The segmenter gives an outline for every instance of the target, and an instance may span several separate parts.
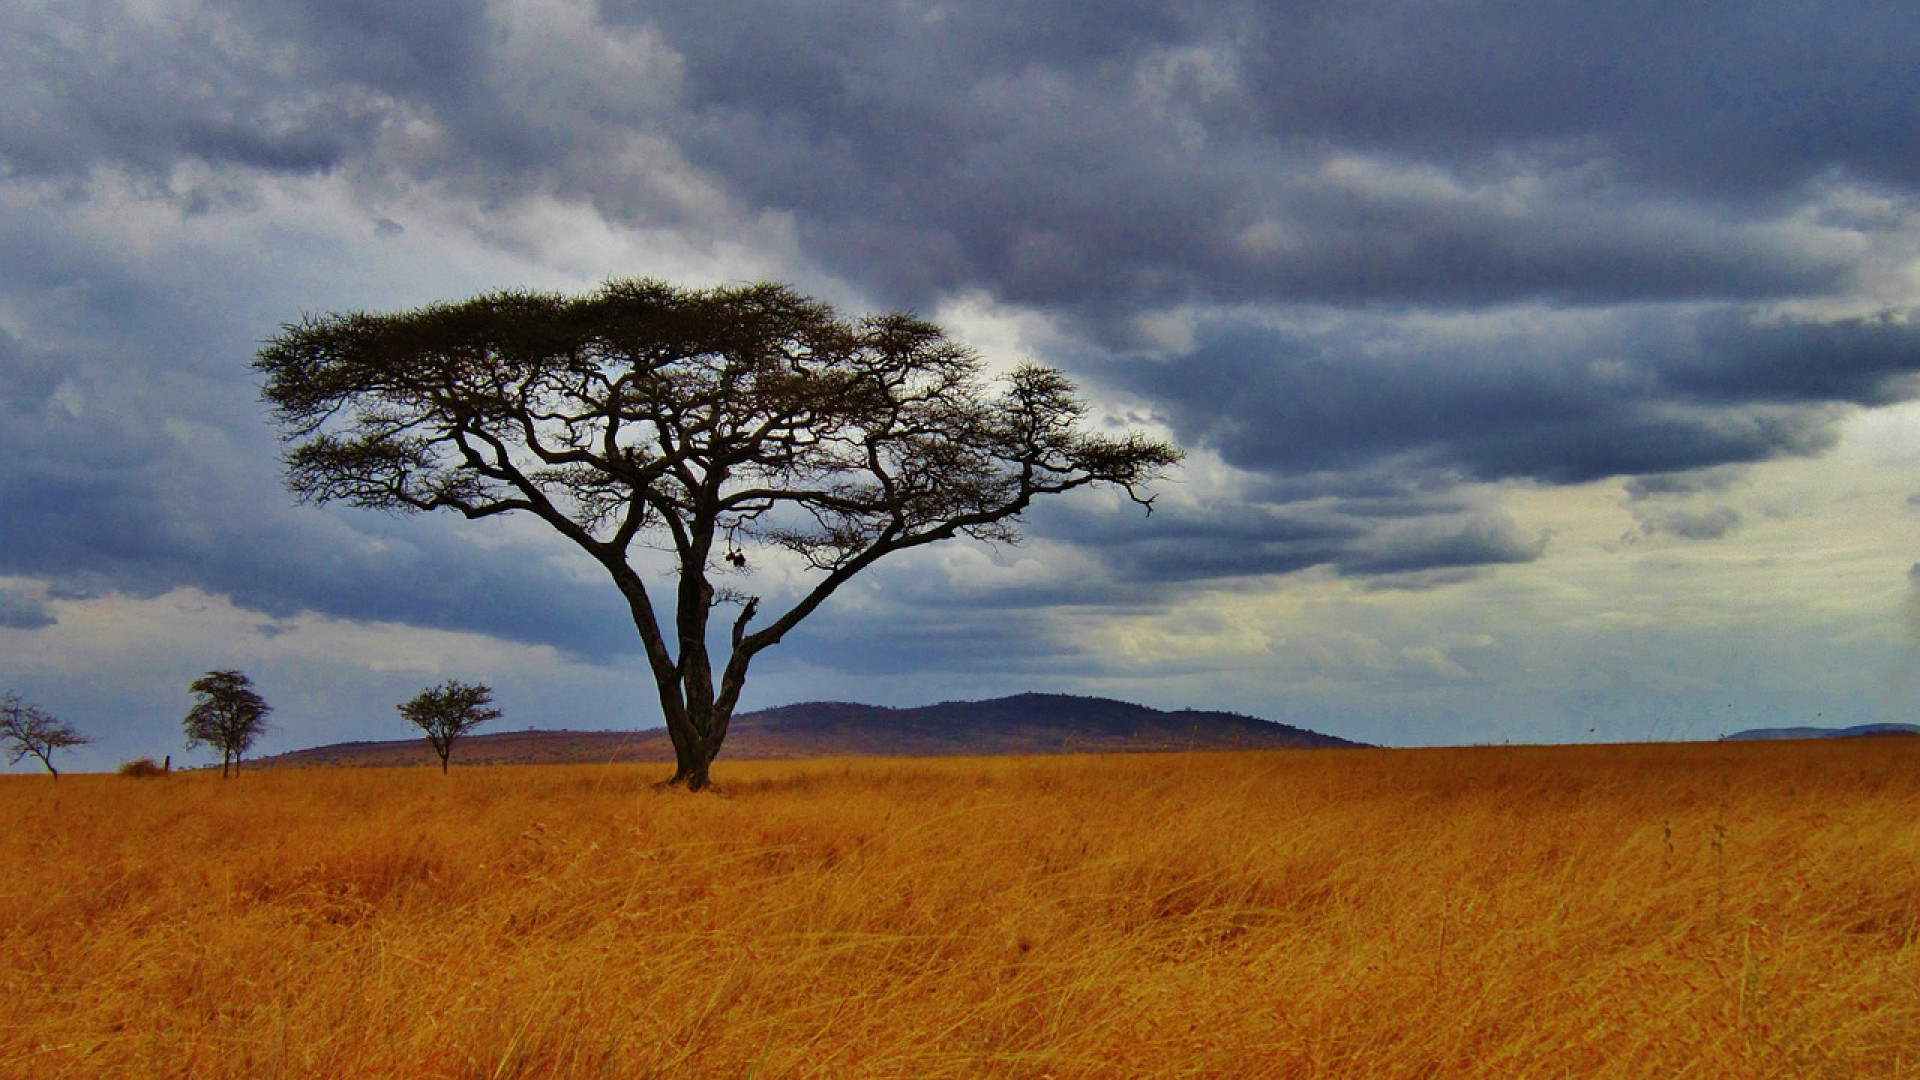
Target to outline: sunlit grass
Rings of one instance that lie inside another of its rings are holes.
[[[1920,1076],[1920,740],[1805,744],[1263,753],[932,761],[721,763],[722,798],[652,791],[662,766],[308,771],[217,776],[12,778],[0,783],[0,992],[6,996],[0,1077],[1531,1077]]]

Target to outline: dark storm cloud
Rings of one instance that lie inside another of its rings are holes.
[[[1339,520],[1337,513],[1328,513],[1329,523],[1304,527],[1280,525],[1256,532],[1185,530],[1186,535],[1145,537],[1119,546],[1097,537],[1086,542],[1107,557],[1127,592],[1136,592],[1143,582],[1176,583],[1283,574],[1324,566],[1353,577],[1405,574],[1431,570],[1473,568],[1532,561],[1545,551],[1544,538],[1527,535],[1511,521],[1499,516],[1458,521],[1445,518],[1408,530],[1369,528],[1358,520]]]
[[[157,399],[150,388],[122,397],[93,370],[77,369],[68,360],[69,371],[52,394],[30,394],[0,373],[0,395],[7,403],[0,453],[9,463],[0,476],[0,574],[36,576],[75,592],[122,591],[148,596],[191,585],[277,617],[315,609],[341,618],[400,621],[422,626],[478,631],[597,656],[632,651],[632,634],[601,590],[570,584],[559,571],[539,572],[540,554],[516,547],[493,550],[474,546],[467,532],[381,516],[298,513],[277,483],[274,441],[265,430],[229,434],[212,425],[203,407],[187,399]],[[13,626],[32,613],[30,606],[0,602],[0,621]],[[191,383],[178,389],[218,401],[223,390]]]
[[[114,590],[152,596],[179,587],[196,587],[277,617],[312,610],[340,617],[484,632],[600,657],[636,647],[617,600],[556,570],[539,572],[548,553],[452,522],[401,521],[371,514],[296,510],[279,481],[278,448],[246,364],[261,328],[268,326],[269,276],[222,278],[221,266],[128,265],[82,241],[51,236],[41,225],[0,213],[0,248],[29,259],[28,272],[11,275],[9,299],[31,337],[0,330],[0,574],[41,579],[59,595],[84,597]],[[27,593],[0,596],[0,624],[29,628],[50,623],[46,610]]]
[[[1422,159],[1472,160],[1501,145],[1565,148],[1611,162],[1624,180],[1651,186],[1680,188],[1715,200],[1732,193],[1764,198],[1834,170],[1907,188],[1920,180],[1920,161],[1911,154],[1920,108],[1910,91],[1920,14],[1911,5],[1875,0],[1866,3],[1673,5],[1647,0],[1597,5],[1568,0],[1439,6],[1409,1],[1358,5],[1292,4],[1251,23],[1249,84],[1267,123],[1324,138],[1394,146]]]
[[[1831,400],[1871,406],[1908,400],[1920,392],[1920,327],[1891,315],[1826,322],[1742,319],[1724,316],[1706,321],[1701,327],[1697,349],[1689,356],[1677,357],[1662,371],[1663,383],[1675,397],[1710,403],[1760,401],[1793,404]]]
[[[100,168],[122,168],[147,180],[165,181],[183,159],[276,172],[310,172],[335,166],[352,140],[365,135],[365,117],[352,92],[311,77],[292,41],[254,41],[215,7],[133,15],[114,3],[23,5],[0,17],[9,106],[0,117],[0,165],[11,178],[81,180]]]
[[[349,0],[228,3],[215,1],[140,12],[109,2],[39,6],[0,17],[0,70],[10,70],[10,104],[0,119],[0,171],[11,178],[82,184],[115,169],[197,211],[215,202],[245,202],[252,175],[354,171],[373,187],[441,180],[452,188],[506,195],[530,189],[572,153],[591,154],[578,122],[559,113],[529,117],[506,96],[518,88],[510,61],[488,51],[498,36],[480,0],[442,0],[397,5]],[[446,137],[391,160],[380,157],[381,140],[414,121],[430,122]],[[181,175],[189,164],[208,166],[213,177]],[[583,97],[580,110],[598,105]]]
[[[1920,16],[1893,5],[1834,14],[1816,6],[1723,5],[1706,14],[1641,4],[1598,12],[1580,4],[1249,6],[1027,4],[1011,19],[1000,5],[774,5],[741,10],[624,5],[620,18],[655,27],[687,60],[686,92],[672,129],[691,156],[751,203],[794,211],[813,250],[885,295],[922,303],[942,290],[982,285],[1015,302],[1098,315],[1183,299],[1478,304],[1519,297],[1583,301],[1688,297],[1762,297],[1841,286],[1848,268],[1766,232],[1780,204],[1835,176],[1900,186],[1914,180],[1915,109],[1905,76],[1920,58]]]
[[[1721,493],[1729,490],[1742,474],[1739,468],[1719,468],[1685,473],[1633,477],[1623,485],[1630,501],[1638,502],[1666,496],[1684,496]]]
[[[1308,490],[1297,481],[1279,484],[1249,483],[1231,497],[1198,504],[1188,500],[1150,518],[1129,507],[1115,510],[1068,504],[1037,510],[1031,522],[1035,531],[1098,555],[1105,576],[1076,578],[1070,603],[1124,604],[1207,581],[1264,577],[1323,567],[1354,578],[1390,578],[1444,571],[1463,571],[1535,560],[1545,551],[1546,538],[1523,529],[1501,510],[1441,485],[1424,486],[1404,476],[1379,476],[1364,484],[1352,484],[1353,476],[1330,477],[1321,490]]]
[[[1821,324],[1742,320],[1713,316],[1645,316],[1597,332],[1578,327],[1548,336],[1494,329],[1449,341],[1421,330],[1343,322],[1331,331],[1224,325],[1179,361],[1143,360],[1113,369],[1112,376],[1161,404],[1185,442],[1218,447],[1230,464],[1275,474],[1338,474],[1391,466],[1482,480],[1525,479],[1570,484],[1620,475],[1672,473],[1818,452],[1830,446],[1845,407],[1904,399],[1920,362],[1920,326],[1884,318]]]
[[[401,183],[426,178],[500,198],[539,189],[588,200],[621,221],[658,221],[673,208],[615,149],[620,133],[656,133],[751,209],[791,212],[809,252],[886,302],[926,305],[953,291],[982,287],[1003,299],[1103,320],[1183,301],[1483,304],[1528,297],[1577,302],[1784,295],[1842,287],[1851,268],[1771,230],[1813,185],[1845,178],[1902,190],[1916,180],[1916,107],[1906,74],[1920,66],[1920,15],[1896,5],[1720,5],[1709,12],[1650,5],[1338,5],[752,3],[603,5],[595,39],[638,34],[659,46],[625,70],[573,46],[536,48],[519,39],[552,29],[556,4],[503,29],[489,5],[459,0],[414,5],[287,1],[186,7],[166,19],[134,17],[105,4],[12,15],[7,55],[21,89],[0,128],[0,156],[14,175],[78,175],[111,164],[163,176],[182,159],[275,172],[344,169]],[[382,138],[414,119],[433,125],[434,144],[376,158]]]
[[[0,584],[0,628],[25,629],[37,629],[56,624],[56,620],[47,606],[45,600],[34,592]]]
[[[1546,550],[1545,537],[1527,533],[1506,516],[1492,513],[1461,524],[1425,523],[1422,527],[1401,532],[1387,532],[1374,538],[1370,548],[1349,554],[1336,563],[1341,572],[1355,576],[1410,574],[1436,570],[1451,570],[1534,561]]]

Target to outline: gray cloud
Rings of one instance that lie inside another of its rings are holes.
[[[222,279],[218,264],[134,269],[0,213],[0,233],[14,257],[39,256],[35,273],[11,275],[11,299],[29,327],[26,338],[0,329],[0,462],[0,575],[37,576],[63,594],[82,596],[117,590],[149,596],[187,585],[209,591],[277,617],[311,609],[344,618],[478,631],[597,657],[628,653],[638,647],[618,599],[549,563],[567,558],[564,550],[508,540],[464,523],[294,508],[279,479],[279,450],[246,364],[280,282],[267,274]],[[8,626],[39,617],[31,607],[11,604]]]
[[[602,5],[603,25],[568,29],[552,14],[503,27],[496,7],[459,0],[392,7],[283,2],[205,5],[163,25],[107,6],[13,15],[8,59],[33,92],[0,128],[0,156],[13,176],[80,176],[109,165],[164,179],[185,160],[273,173],[336,170],[412,183],[425,178],[496,198],[540,189],[589,200],[613,217],[642,222],[680,214],[649,164],[619,154],[630,135],[655,135],[749,207],[793,213],[809,251],[890,303],[927,304],[948,291],[982,286],[1007,300],[1102,318],[1181,301],[1481,304],[1527,299],[1583,302],[1777,296],[1841,288],[1851,267],[1777,232],[1785,210],[1834,178],[1903,188],[1915,181],[1914,109],[1904,76],[1920,58],[1920,17],[1892,6],[1845,13],[1752,4],[1681,13],[1643,4],[1597,14],[1578,4],[1489,5],[1439,18],[1415,4],[1333,9],[1149,3],[928,6],[915,4]],[[435,137],[402,150],[385,139],[420,121]]]
[[[38,591],[0,585],[0,628],[23,629],[32,630],[54,625],[57,621]]]
[[[312,610],[351,619],[399,621],[429,627],[475,630],[512,640],[546,643],[594,657],[632,652],[636,645],[615,598],[543,566],[553,552],[518,544],[493,549],[472,544],[471,527],[450,528],[451,522],[406,521],[295,510],[272,476],[274,448],[269,439],[233,442],[214,436],[141,436],[158,418],[146,412],[86,417],[90,435],[120,445],[111,453],[53,458],[20,441],[0,437],[0,452],[11,460],[0,494],[9,511],[0,533],[0,572],[38,576],[76,592],[116,590],[151,596],[179,586],[196,586],[276,617]],[[190,423],[177,413],[156,426]],[[20,433],[30,439],[49,430],[44,427]]]
[[[1646,1],[1594,7],[1570,1],[1541,4],[1491,4],[1439,14],[1417,3],[1386,4],[1328,18],[1318,5],[1296,6],[1256,24],[1260,97],[1272,119],[1331,138],[1358,138],[1400,146],[1427,158],[1460,158],[1500,145],[1590,146],[1632,181],[1723,199],[1728,193],[1764,198],[1837,168],[1869,179],[1907,185],[1920,177],[1910,154],[1916,104],[1901,88],[1914,57],[1915,11],[1897,4],[1797,6],[1748,3],[1684,9]]]
[[[1337,564],[1343,572],[1354,575],[1391,575],[1530,562],[1545,552],[1546,537],[1527,533],[1503,514],[1480,515],[1464,524],[1429,522],[1412,529],[1384,532],[1369,549],[1340,560]]]
[[[1415,4],[1365,8],[1023,5],[1013,23],[994,4],[942,9],[861,4],[824,18],[816,5],[772,4],[742,19],[717,11],[627,6],[623,17],[657,29],[687,60],[686,95],[672,129],[687,152],[749,202],[797,212],[813,249],[890,296],[917,303],[941,290],[982,284],[1017,302],[1105,315],[1174,299],[1482,304],[1497,299],[1607,300],[1778,295],[1840,286],[1847,268],[1767,232],[1781,208],[1768,200],[1835,174],[1876,182],[1911,180],[1911,103],[1893,74],[1912,62],[1912,14],[1801,23],[1762,5],[1717,9],[1713,16],[1646,11],[1598,17],[1576,5],[1491,5],[1439,19]],[[1857,49],[1876,57],[1857,106],[1876,137],[1865,147],[1838,136],[1808,104],[1862,69],[1839,61]]]
[[[1632,478],[1625,485],[1627,508],[1639,525],[1641,536],[1663,534],[1690,540],[1719,540],[1731,534],[1744,523],[1744,516],[1737,509],[1710,500],[1727,491],[1744,470],[1736,468],[1719,468],[1687,473]]]
[[[1173,363],[1155,357],[1115,367],[1111,377],[1160,403],[1187,442],[1218,446],[1233,465],[1276,474],[1343,473],[1381,468],[1436,471],[1482,480],[1522,478],[1570,484],[1617,475],[1672,473],[1819,452],[1832,445],[1835,424],[1848,407],[1902,399],[1920,363],[1920,329],[1891,317],[1824,324],[1743,321],[1715,312],[1705,316],[1632,317],[1591,330],[1582,316],[1552,320],[1557,330],[1544,335],[1496,327],[1447,338],[1377,319],[1338,319],[1331,329],[1290,329],[1229,322],[1208,329],[1196,350]]]
[[[316,77],[294,39],[249,34],[247,20],[231,18],[217,6],[138,14],[110,3],[21,7],[0,20],[6,32],[0,52],[13,75],[8,87],[11,106],[0,121],[0,161],[9,177],[82,181],[101,168],[119,168],[164,187],[183,160],[272,172],[314,172],[338,166],[354,143],[364,141],[371,116],[360,93]]]
[[[1718,540],[1732,533],[1743,522],[1743,516],[1732,507],[1635,507],[1635,515],[1646,534],[1665,533],[1691,540]]]
[[[1737,467],[1699,470],[1694,472],[1641,476],[1629,479],[1624,486],[1630,500],[1637,501],[1668,495],[1716,494],[1729,490],[1745,473]]]

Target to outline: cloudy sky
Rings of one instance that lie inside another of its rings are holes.
[[[638,0],[26,0],[0,13],[0,683],[100,739],[70,761],[88,768],[179,750],[188,683],[208,668],[241,667],[279,709],[265,752],[344,739],[404,737],[394,704],[447,677],[491,682],[513,727],[627,728],[658,724],[630,623],[598,571],[531,524],[293,506],[249,362],[262,340],[306,312],[392,310],[508,286],[583,291],[612,276],[655,276],[688,285],[779,279],[852,311],[915,309],[1001,364],[1032,358],[1069,370],[1106,419],[1170,435],[1189,451],[1151,517],[1097,494],[1037,509],[1021,547],[929,549],[854,584],[756,667],[747,706],[826,698],[900,705],[1035,689],[1234,710],[1390,744],[1710,738],[1739,727],[1910,719],[1919,705],[1920,547],[1920,10],[1904,0],[1719,3],[1451,0],[1268,4],[1138,0],[717,0],[696,6]]]

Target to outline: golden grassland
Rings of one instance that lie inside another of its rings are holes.
[[[1,1077],[1631,1077],[1920,1076],[1920,739],[1781,744],[1249,753],[955,760],[719,764],[720,797],[651,790],[663,766],[469,768],[311,771],[135,780],[112,776],[12,777],[0,782]]]

